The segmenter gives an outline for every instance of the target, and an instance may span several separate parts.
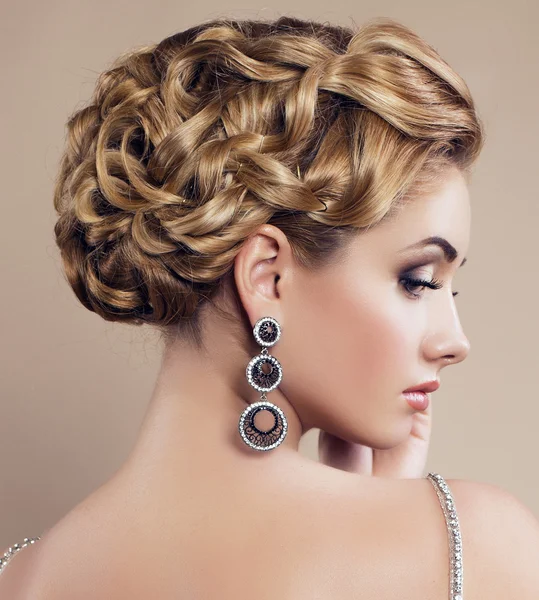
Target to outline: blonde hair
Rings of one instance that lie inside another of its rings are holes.
[[[387,18],[373,19],[357,30],[284,16],[273,22],[224,19],[213,20],[122,55],[99,76],[90,104],[72,114],[67,123],[67,140],[55,186],[53,203],[59,216],[54,230],[68,281],[84,306],[109,321],[153,324],[165,334],[185,335],[200,344],[200,308],[211,301],[232,270],[234,260],[248,236],[262,224],[272,223],[286,234],[299,265],[310,270],[328,265],[351,237],[388,217],[407,199],[433,185],[443,170],[452,165],[468,175],[485,139],[468,86],[431,46],[405,26]]]

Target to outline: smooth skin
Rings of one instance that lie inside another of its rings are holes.
[[[460,325],[452,282],[469,248],[471,214],[468,187],[460,171],[450,170],[437,189],[405,205],[396,216],[356,238],[331,268],[311,274],[297,267],[286,236],[274,225],[262,225],[237,254],[233,276],[243,307],[243,313],[230,300],[229,288],[223,287],[222,303],[238,318],[231,324],[210,311],[205,314],[206,352],[197,352],[180,339],[167,349],[137,441],[124,465],[106,482],[42,535],[42,540],[16,557],[0,578],[0,597],[37,600],[146,598],[324,600],[447,599],[449,584],[448,543],[444,517],[433,487],[424,477],[432,426],[433,396],[428,410],[421,413],[409,407],[401,391],[424,381],[439,378],[444,367],[464,361],[471,347]],[[490,484],[448,479],[457,506],[463,538],[465,600],[535,600],[539,595],[539,523],[533,514],[511,494]],[[284,410],[289,428],[285,441],[271,452],[256,452],[243,443],[236,428],[242,410],[261,396],[246,381],[245,366],[260,351],[251,329],[262,316],[276,317],[282,328],[281,340],[269,350],[283,366],[283,381],[267,398]],[[445,261],[439,246],[411,250],[405,248],[433,234],[447,239],[459,253],[451,262]],[[299,454],[300,436],[314,427],[319,428],[320,463]],[[444,281],[440,290],[403,286],[402,275]]]

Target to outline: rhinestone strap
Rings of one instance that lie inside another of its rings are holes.
[[[23,548],[29,545],[29,544],[33,544],[37,541],[41,539],[39,536],[32,538],[24,538],[23,543],[21,544],[17,543],[10,547],[8,549],[0,559],[0,574],[7,564],[17,552],[18,552]]]
[[[442,507],[446,522],[449,540],[450,558],[450,587],[449,600],[463,600],[462,590],[463,586],[462,542],[459,522],[454,501],[450,489],[442,476],[436,473],[431,472],[425,477],[431,482],[435,489]]]

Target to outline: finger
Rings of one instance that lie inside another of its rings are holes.
[[[432,427],[432,408],[428,410],[413,414],[413,421],[410,434],[404,442],[392,448],[384,450],[374,450],[373,457],[373,476],[396,478],[419,478],[423,476],[428,456]]]

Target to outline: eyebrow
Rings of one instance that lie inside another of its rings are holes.
[[[403,251],[410,249],[415,249],[422,248],[429,245],[435,245],[441,248],[444,254],[444,257],[447,262],[451,263],[458,257],[458,253],[454,246],[445,238],[437,236],[431,236],[406,247]],[[461,268],[466,262],[468,257],[464,257],[460,266]]]

